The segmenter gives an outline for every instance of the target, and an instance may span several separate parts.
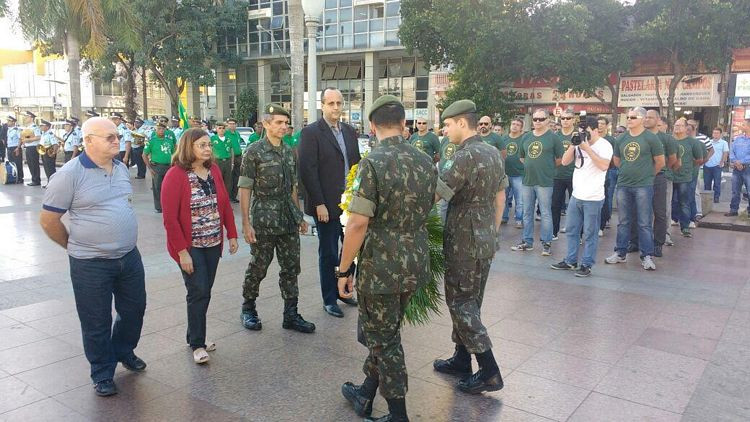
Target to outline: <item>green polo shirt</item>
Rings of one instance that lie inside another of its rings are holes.
[[[157,164],[170,165],[171,163],[172,155],[175,150],[175,143],[170,137],[166,135],[168,133],[172,133],[172,138],[175,135],[170,131],[165,131],[165,135],[163,138],[158,137],[155,130],[150,139],[146,141],[144,146],[143,155],[147,155],[150,156],[150,161]]]
[[[247,141],[247,145],[249,145],[259,140],[260,140],[260,136],[258,132],[254,132],[249,136]]]
[[[632,136],[628,130],[622,134],[616,141],[617,146],[614,151],[614,156],[620,158],[620,164],[617,185],[624,187],[639,187],[652,186],[654,181],[653,158],[659,155],[664,155],[664,148],[662,143],[656,135],[645,129],[642,133],[637,136]]]
[[[564,151],[562,142],[558,135],[548,129],[542,136],[537,136],[531,131],[526,133],[521,140],[521,147],[519,150],[519,157],[524,159],[524,175],[523,184],[526,186],[531,186],[552,187],[554,178],[556,171],[556,160],[562,157]]]
[[[505,135],[501,137],[502,149],[506,150],[505,168],[507,177],[516,177],[524,175],[524,164],[520,160],[519,152],[520,148],[520,143],[523,138],[523,134],[522,134],[515,138],[510,137],[510,135]]]
[[[211,139],[212,146],[214,158],[221,160],[227,159],[232,157],[232,149],[231,140],[225,136],[223,140],[217,135],[212,135],[210,139]]]
[[[500,136],[493,132],[491,132],[486,136],[482,136],[480,133],[480,138],[486,143],[493,146],[500,151],[503,149],[502,144],[502,140]]]
[[[410,144],[414,146],[424,152],[431,157],[433,157],[440,152],[440,141],[436,135],[432,132],[428,132],[424,135],[420,136],[418,132],[413,134],[409,140]]]
[[[229,130],[226,130],[225,135],[230,141],[232,151],[234,156],[242,156],[241,139],[242,139],[238,132],[233,132]]]
[[[292,149],[296,148],[299,143],[299,139],[301,131],[292,134],[291,135],[287,134],[282,137],[282,141],[288,145]]]

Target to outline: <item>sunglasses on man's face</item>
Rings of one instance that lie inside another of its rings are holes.
[[[627,116],[628,121],[629,120],[633,120],[638,119],[641,117],[639,116]]]
[[[491,123],[483,122],[479,122],[478,125],[481,126],[489,126],[490,124]]]
[[[425,125],[428,123],[424,122],[418,122],[415,124],[420,125]]]
[[[543,122],[547,120],[546,116],[545,118],[533,118],[531,119],[535,122]]]
[[[560,117],[561,120],[571,120],[574,118],[572,117]]]

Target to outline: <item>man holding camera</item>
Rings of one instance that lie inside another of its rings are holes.
[[[562,157],[562,166],[573,165],[574,169],[572,179],[573,191],[569,201],[566,216],[568,254],[565,259],[559,263],[551,265],[551,269],[564,270],[575,270],[578,264],[579,242],[583,227],[583,254],[578,268],[575,275],[579,277],[588,277],[591,273],[591,268],[594,264],[598,242],[598,232],[602,206],[605,196],[604,188],[607,172],[613,153],[613,148],[611,144],[601,137],[595,117],[587,117],[584,123],[576,134],[572,135],[571,142]]]

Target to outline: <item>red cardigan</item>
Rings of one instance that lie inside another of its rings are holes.
[[[179,264],[179,251],[184,249],[189,251],[192,243],[192,223],[190,203],[191,195],[190,183],[186,170],[176,166],[172,166],[165,175],[161,189],[161,199],[163,214],[163,223],[165,227],[167,236],[167,248],[171,257]],[[233,213],[226,188],[223,181],[219,167],[215,163],[209,169],[216,186],[218,208],[222,230],[222,240],[224,235],[223,228],[227,228],[227,239],[238,238]],[[221,247],[223,251],[223,240]]]

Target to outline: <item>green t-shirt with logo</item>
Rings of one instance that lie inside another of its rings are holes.
[[[500,136],[493,132],[491,132],[486,136],[482,136],[480,133],[480,138],[486,143],[493,146],[500,151],[503,149],[502,146],[502,140]]]
[[[501,143],[502,149],[506,150],[505,168],[507,177],[516,177],[524,175],[524,163],[521,162],[519,156],[520,144],[523,138],[523,134],[514,139],[508,135],[501,136]]]
[[[225,133],[226,138],[230,139],[231,147],[234,156],[242,156],[241,139],[242,139],[238,132],[233,132],[227,129]]]
[[[680,183],[691,182],[694,176],[694,171],[698,166],[695,165],[693,160],[702,159],[704,147],[702,143],[693,137],[687,137],[680,140],[676,140],[677,150],[677,156],[681,163],[681,167],[675,172],[673,172],[673,182]]]
[[[440,155],[440,159],[438,165],[438,169],[440,174],[441,174],[451,168],[453,164],[453,156],[458,147],[457,145],[453,144],[448,140],[450,139],[446,136],[441,140]]]
[[[654,181],[653,160],[655,156],[664,155],[664,149],[662,143],[656,135],[646,130],[637,136],[632,136],[628,130],[620,136],[616,142],[617,146],[614,151],[614,156],[620,158],[620,164],[617,185],[624,187],[639,187],[652,186]]]
[[[424,152],[431,157],[433,157],[440,152],[440,141],[436,135],[432,132],[428,131],[425,135],[421,136],[417,132],[412,135],[409,140],[410,144],[414,146]]]
[[[519,158],[524,158],[524,175],[523,184],[526,186],[531,186],[552,187],[554,178],[556,171],[556,160],[562,157],[564,151],[562,142],[558,135],[548,129],[542,136],[537,136],[531,131],[525,134],[521,141],[521,148],[519,151]]]
[[[673,176],[671,170],[668,169],[669,156],[673,154],[677,154],[677,147],[676,140],[669,134],[662,132],[655,133],[659,139],[662,143],[664,149],[665,161],[665,165],[661,172],[663,172],[668,180],[673,180]]]
[[[175,143],[170,137],[166,136],[166,133],[172,133],[172,138],[175,135],[170,131],[165,131],[165,137],[161,138],[160,139],[154,130],[149,140],[145,142],[143,153],[143,155],[150,155],[150,161],[157,164],[170,165],[171,163],[172,155],[176,148]]]
[[[575,166],[575,159],[573,162],[567,165],[561,165],[557,167],[554,179],[572,179]],[[569,146],[571,145],[571,141],[573,133],[566,135],[561,132],[557,134],[560,139],[563,145],[563,151],[566,151]]]
[[[210,138],[211,140],[214,158],[221,160],[227,159],[232,157],[232,151],[231,142],[229,138],[225,136],[222,140],[218,135],[214,135]]]

